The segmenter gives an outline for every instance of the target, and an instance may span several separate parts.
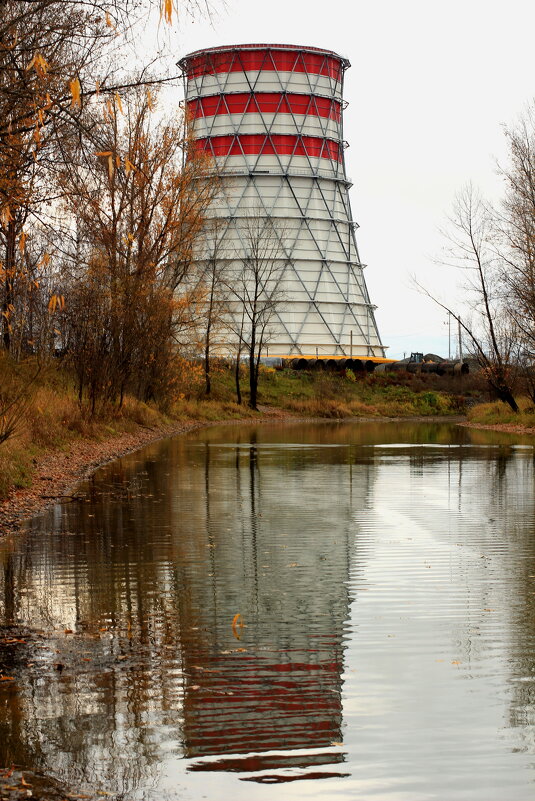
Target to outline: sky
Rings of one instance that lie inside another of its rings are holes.
[[[470,181],[490,200],[498,200],[503,187],[498,165],[508,162],[504,126],[513,124],[535,96],[533,41],[535,26],[535,4],[526,0],[510,0],[507,4],[490,0],[439,1],[352,0],[227,0],[226,5],[214,0],[213,18],[181,19],[173,34],[178,59],[189,52],[207,47],[243,43],[287,43],[331,49],[348,58],[352,65],[345,75],[345,97],[348,102],[344,120],[347,172],[353,183],[350,193],[354,219],[358,222],[357,241],[372,302],[377,305],[376,320],[389,357],[400,358],[414,350],[448,355],[447,314],[413,287],[412,276],[457,310],[463,304],[462,276],[439,263],[445,242],[442,234],[456,194]],[[452,331],[451,355],[458,345]]]

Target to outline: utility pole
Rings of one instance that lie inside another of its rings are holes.
[[[447,324],[448,326],[448,361],[452,360],[451,359],[451,312],[448,312]],[[446,322],[443,323],[446,324]]]
[[[459,355],[459,361],[461,362],[463,361],[462,348],[461,327],[460,317],[458,320],[458,333]]]

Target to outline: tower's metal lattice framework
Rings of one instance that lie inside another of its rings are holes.
[[[221,179],[220,196],[209,212],[223,224],[225,245],[221,249],[221,224],[218,235],[218,257],[239,262],[245,251],[243,223],[254,214],[276,223],[272,230],[284,232],[280,236],[280,251],[285,261],[281,278],[286,302],[277,307],[269,349],[271,355],[315,357],[350,357],[382,362],[384,355],[358,252],[348,192],[351,185],[345,173],[343,126],[343,79],[350,62],[331,51],[287,45],[252,44],[213,48],[188,54],[179,63],[185,80],[185,100],[198,146],[213,156],[214,167]]]

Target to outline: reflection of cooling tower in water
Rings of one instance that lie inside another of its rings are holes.
[[[277,310],[270,347],[271,355],[342,356],[381,361],[386,354],[380,340],[359,257],[348,192],[350,184],[345,172],[343,129],[343,77],[349,61],[328,50],[285,45],[242,45],[204,50],[187,55],[180,63],[185,79],[186,106],[193,120],[193,134],[200,147],[214,158],[214,169],[221,178],[221,192],[209,215],[220,219],[217,249],[211,224],[207,225],[207,253],[197,253],[198,267],[213,256],[236,271],[251,249],[247,219],[256,216],[262,229],[279,238],[277,251],[270,245],[271,258],[283,261],[283,270],[264,288],[267,295],[282,288],[286,299]]]
[[[195,630],[183,644],[183,654],[192,685],[185,689],[183,731],[186,757],[195,759],[189,770],[269,771],[249,778],[259,781],[288,781],[293,774],[284,771],[299,768],[299,778],[312,778],[319,769],[322,775],[341,775],[335,764],[345,760],[340,748],[342,719],[343,633],[349,614],[348,582],[353,543],[348,465],[334,462],[334,449],[328,449],[334,463],[329,467],[330,478],[325,487],[325,465],[304,464],[302,449],[245,443],[237,447],[206,443],[205,481],[188,482],[188,486],[210,487],[210,496],[198,497],[199,507],[207,507],[205,571],[212,576],[204,583],[189,584],[185,592]],[[189,562],[196,542],[181,542],[177,562]],[[362,475],[352,503],[359,507],[358,494],[367,495],[367,483]],[[231,626],[234,614],[241,613],[246,625],[243,629]],[[281,497],[280,470],[285,469],[285,493]]]

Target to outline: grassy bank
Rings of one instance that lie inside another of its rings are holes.
[[[339,419],[347,417],[394,417],[431,416],[464,413],[464,397],[453,389],[449,391],[437,389],[435,385],[418,377],[402,375],[377,374],[359,376],[325,372],[313,373],[265,370],[262,378],[260,402],[277,406],[297,415]]]
[[[469,409],[467,415],[469,422],[474,424],[489,425],[510,425],[525,428],[535,428],[535,407],[532,400],[526,397],[521,397],[516,399],[520,409],[519,413],[514,413],[507,404],[497,401],[479,404]]]
[[[247,417],[258,418],[266,414],[266,407],[283,410],[287,414],[300,417],[319,417],[337,419],[349,417],[392,417],[431,416],[463,413],[464,397],[460,391],[463,387],[452,385],[439,390],[430,377],[375,375],[358,376],[333,373],[309,373],[284,370],[262,369],[259,397],[260,411],[256,413],[247,407],[247,375],[244,368],[241,384],[244,401],[242,405],[236,405],[233,371],[220,364],[214,368],[212,397],[205,399],[202,372],[185,375],[175,398],[167,403],[165,413],[155,406],[127,397],[121,409],[111,405],[102,405],[94,416],[84,407],[80,407],[73,383],[64,372],[54,366],[43,372],[32,386],[14,435],[0,445],[0,498],[5,498],[13,488],[31,487],[35,464],[45,453],[68,450],[76,441],[105,441],[122,434],[147,429],[157,431],[181,422],[230,420]],[[3,363],[3,381],[9,383],[8,367]]]

